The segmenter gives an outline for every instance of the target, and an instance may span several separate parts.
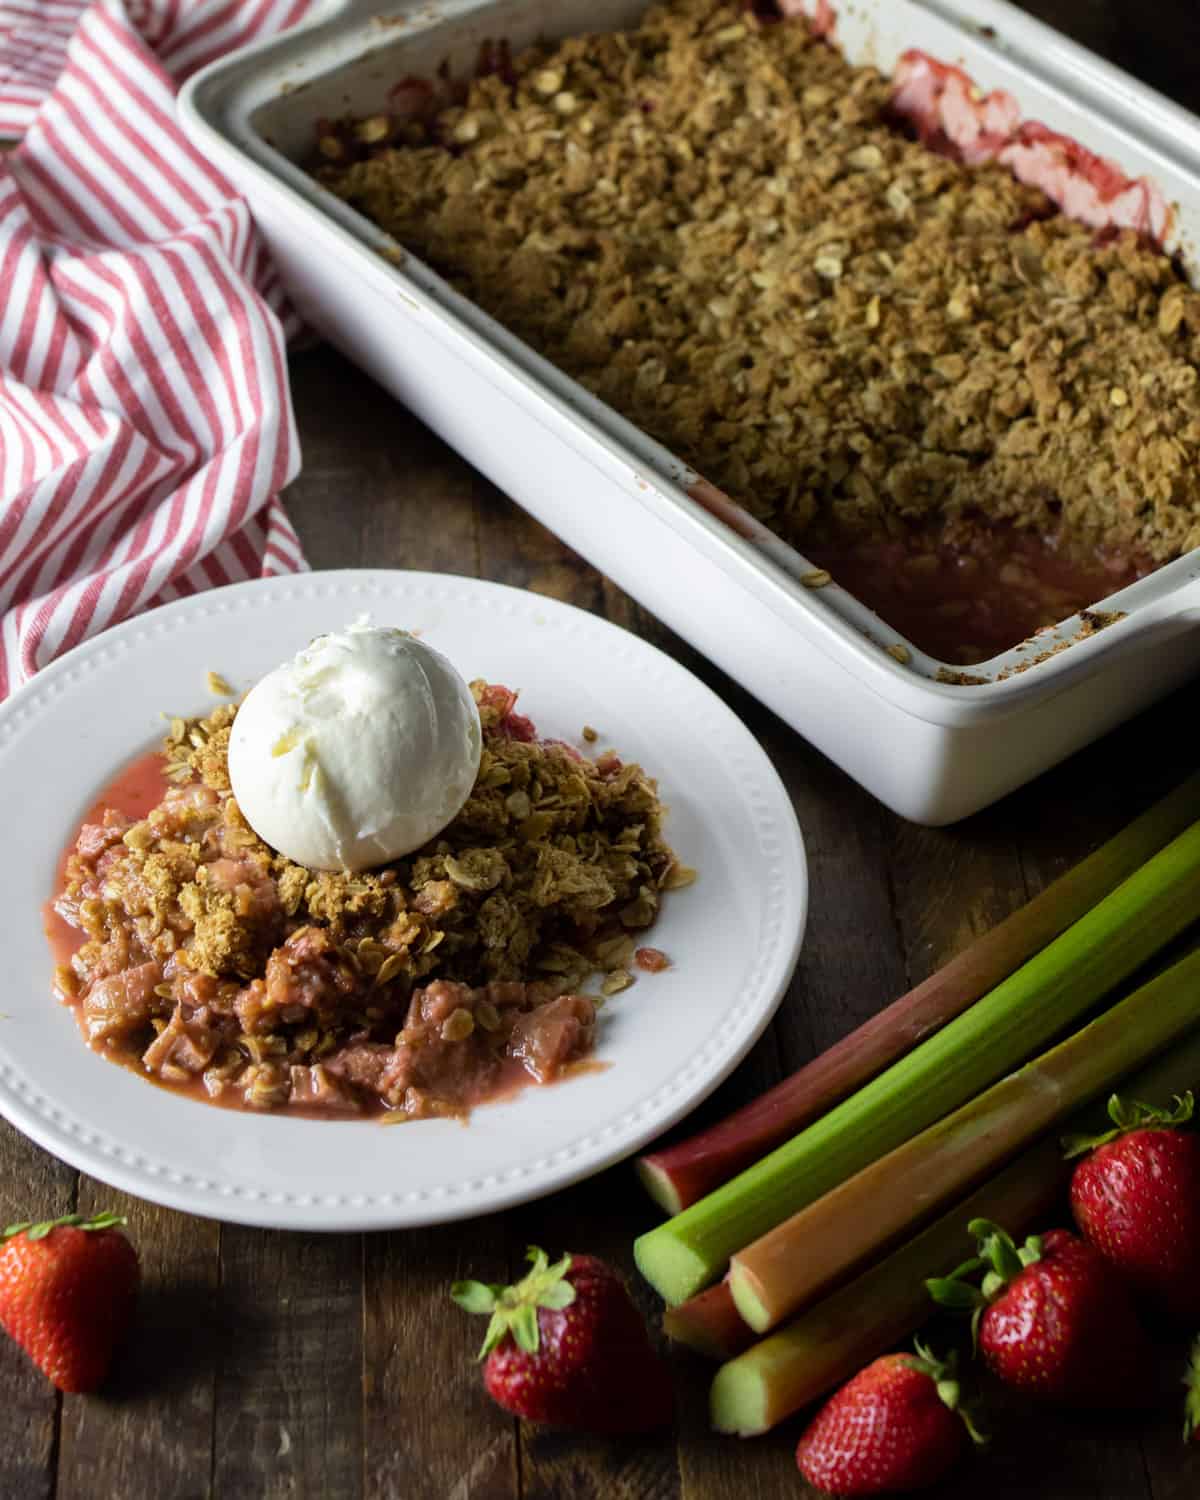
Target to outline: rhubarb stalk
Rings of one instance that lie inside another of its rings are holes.
[[[1139,1066],[1200,1021],[1200,952],[1196,950],[1054,1048],[861,1171],[732,1257],[729,1280],[733,1303],[747,1324],[757,1332],[767,1331],[812,1302],[944,1204],[999,1167],[1012,1154],[1111,1085],[1121,1073]]]
[[[1190,778],[1017,911],[989,931],[934,974],[775,1087],[712,1128],[639,1159],[638,1174],[653,1198],[670,1214],[678,1213],[772,1150],[970,1006],[1068,928],[1200,816],[1200,772]]]
[[[1004,982],[849,1098],[730,1182],[635,1241],[635,1257],[642,1272],[669,1304],[681,1302],[713,1281],[724,1269],[730,1256],[858,1171],[968,1100],[1045,1044],[1200,916],[1200,826],[1197,822]]]
[[[723,1280],[675,1308],[669,1308],[664,1312],[663,1329],[669,1338],[715,1360],[728,1360],[750,1347],[756,1340],[756,1334],[742,1318],[733,1301],[728,1280]]]
[[[966,1227],[972,1218],[982,1217],[1007,1224],[1015,1233],[1046,1227],[1045,1218],[1055,1207],[1072,1170],[1056,1138],[1043,1140],[892,1254],[717,1371],[710,1393],[711,1422],[717,1430],[749,1436],[765,1431],[824,1394],[916,1330],[934,1310],[922,1283],[927,1277],[944,1275],[974,1253],[974,1242]],[[1159,1103],[1200,1084],[1200,1033],[1192,1032],[1167,1055],[1120,1086],[1126,1096]],[[1085,1134],[1103,1127],[1104,1105],[1095,1103],[1070,1119],[1070,1128]]]

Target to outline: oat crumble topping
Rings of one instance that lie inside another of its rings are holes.
[[[204,719],[172,719],[166,742],[166,797],[140,822],[112,810],[80,832],[55,909],[85,940],[55,979],[60,997],[78,1005],[92,1046],[171,1085],[202,1085],[208,1096],[266,1109],[291,1105],[340,1112],[386,1107],[394,1118],[463,1113],[512,1061],[543,1083],[589,1052],[599,1000],[629,986],[637,941],[657,916],[663,890],[690,883],[694,873],[679,865],[662,835],[663,810],[653,779],[611,751],[593,762],[563,743],[539,740],[508,689],[475,682],[484,745],[475,787],[461,811],[434,840],[402,859],[363,873],[316,872],[291,862],[257,838],[230,791],[226,750],[237,706],[223,703]],[[599,972],[601,997],[579,993],[590,975]]]
[[[547,356],[790,539],[979,515],[1162,562],[1200,544],[1200,299],[1165,256],[1130,233],[1098,239],[998,165],[965,166],[915,143],[889,116],[889,82],[873,68],[851,66],[798,19],[776,24],[734,5],[678,0],[651,8],[638,29],[534,47],[470,84],[465,96],[411,84],[395,113],[322,125],[318,176]]]

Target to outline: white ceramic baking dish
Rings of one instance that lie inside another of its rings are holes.
[[[897,813],[924,824],[950,823],[994,801],[1172,689],[1200,665],[1200,553],[1191,553],[1098,605],[1124,617],[1084,639],[1077,616],[1038,641],[1038,657],[1054,639],[1074,643],[1005,677],[1034,654],[1020,647],[970,671],[988,680],[967,687],[938,681],[939,663],[912,647],[904,664],[883,648],[906,642],[841,588],[807,589],[798,581],[811,567],[799,554],[702,486],[695,473],[504,330],[373,225],[317,186],[305,172],[318,116],[384,110],[389,88],[403,75],[429,76],[445,60],[456,76],[470,76],[483,40],[505,38],[513,45],[634,22],[647,0],[444,0],[381,10],[377,0],[351,0],[312,24],[219,62],[190,81],[180,102],[185,127],[207,155],[243,189],[301,313],[511,496],[775,711]],[[1200,121],[1000,0],[853,0],[837,16],[837,42],[850,58],[890,70],[908,47],[962,67],[981,88],[1009,90],[1027,119],[1039,120],[1156,184],[1172,209],[1168,248],[1200,267]]]

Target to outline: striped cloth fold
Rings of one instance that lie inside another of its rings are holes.
[[[144,608],[223,583],[304,569],[303,554],[277,494],[298,470],[299,453],[285,372],[285,302],[244,200],[190,145],[174,118],[174,90],[187,74],[242,42],[292,24],[313,7],[311,0],[0,0],[0,137],[21,137],[20,144],[0,157],[0,700],[63,650]]]

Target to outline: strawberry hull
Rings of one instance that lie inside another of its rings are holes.
[[[669,1371],[652,1347],[643,1322],[621,1278],[605,1263],[589,1255],[567,1255],[551,1266],[543,1251],[530,1249],[531,1270],[513,1287],[495,1287],[476,1282],[457,1283],[450,1293],[458,1305],[471,1312],[492,1314],[481,1354],[486,1356],[484,1384],[492,1400],[520,1419],[563,1429],[611,1436],[649,1431],[669,1424],[673,1414],[673,1393]]]

